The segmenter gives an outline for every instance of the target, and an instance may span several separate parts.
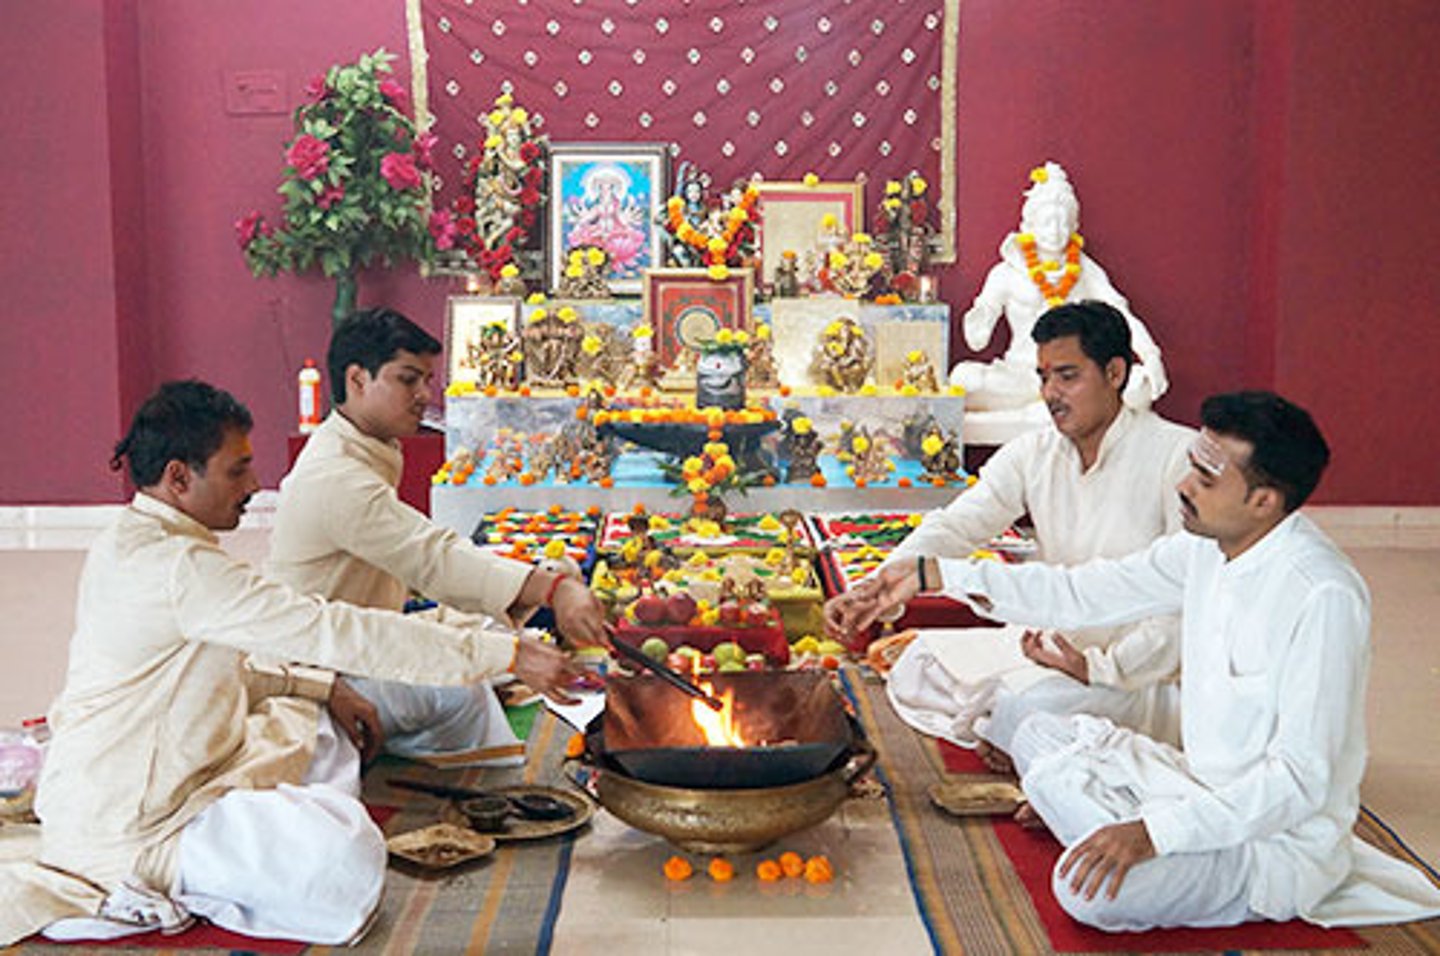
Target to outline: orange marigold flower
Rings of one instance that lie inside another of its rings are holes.
[[[671,857],[664,863],[663,870],[667,879],[674,881],[682,881],[688,879],[693,873],[693,868],[687,860],[677,855]]]
[[[783,397],[788,397],[791,393],[791,387],[783,384],[779,386],[778,392]]]
[[[773,860],[766,859],[760,861],[756,867],[756,875],[761,881],[768,882],[778,881],[784,874],[780,865]]]
[[[519,477],[520,483],[525,486],[531,485],[536,481],[534,473],[524,472]]]
[[[498,392],[498,388],[492,384],[486,386],[484,389],[484,394],[488,397],[495,397]]]
[[[522,385],[519,389],[519,394],[523,397],[529,397],[531,394],[531,387],[528,385]]]
[[[897,480],[897,485],[902,488],[910,488],[913,484],[912,480],[908,477],[902,477]]]
[[[722,857],[714,857],[710,862],[707,868],[709,874],[716,882],[727,882],[733,879],[735,872],[734,865]]]
[[[817,488],[826,486],[826,480],[823,475],[823,474],[817,471],[811,477],[810,482],[812,486]]]
[[[794,851],[787,851],[779,856],[779,864],[786,877],[798,877],[803,875],[805,866],[804,858]]]
[[[607,475],[601,478],[599,483],[602,488],[609,488],[613,487],[614,481],[612,477]]]
[[[807,882],[814,884],[830,883],[833,879],[834,873],[831,864],[827,857],[821,855],[810,858],[805,862],[804,877]]]
[[[566,386],[565,390],[567,395],[573,397],[578,396],[580,390],[578,385],[574,384],[571,384]]]
[[[565,756],[570,759],[574,759],[579,757],[584,753],[585,747],[584,735],[576,733],[571,735],[566,744],[565,751]]]

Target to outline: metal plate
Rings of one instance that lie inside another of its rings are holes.
[[[487,792],[502,796],[538,795],[551,797],[573,808],[575,812],[570,818],[559,820],[536,820],[510,815],[501,829],[483,834],[501,843],[542,839],[576,830],[590,821],[594,814],[594,805],[589,798],[573,790],[537,785],[518,785],[506,787],[486,787]],[[468,829],[468,821],[454,801],[446,801],[441,812],[441,820]]]

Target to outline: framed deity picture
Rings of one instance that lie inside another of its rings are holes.
[[[520,299],[512,297],[494,297],[475,295],[456,295],[447,300],[444,347],[446,358],[447,382],[480,382],[486,363],[486,353],[493,353],[496,360],[504,360],[518,339]]]
[[[549,157],[550,195],[547,236],[547,277],[551,291],[559,290],[571,250],[598,246],[608,254],[607,279],[612,294],[640,294],[644,270],[663,266],[663,230],[658,221],[667,198],[669,149],[662,144],[551,143]]]
[[[644,274],[643,295],[644,315],[654,334],[653,339],[658,366],[662,370],[672,368],[683,353],[697,351],[701,342],[711,339],[722,328],[750,330],[754,291],[754,270],[736,268],[723,280],[712,279],[706,269],[651,269]]]
[[[863,228],[864,188],[861,182],[818,182],[811,186],[803,182],[757,182],[761,215],[759,234],[763,281],[767,287],[773,284],[776,267],[786,250],[794,251],[803,269],[809,256],[812,267],[820,250],[829,241],[845,241]],[[825,227],[826,215],[834,215],[834,230]]]

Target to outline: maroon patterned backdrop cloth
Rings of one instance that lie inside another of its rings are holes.
[[[484,140],[484,118],[500,93],[509,91],[551,141],[668,143],[673,166],[686,159],[713,176],[712,189],[720,191],[757,171],[767,180],[797,180],[812,172],[824,180],[852,180],[862,172],[867,178],[865,221],[867,225],[888,181],[915,169],[939,192],[944,0],[693,0],[421,0],[430,111],[434,114],[441,203],[453,199],[466,161]]]

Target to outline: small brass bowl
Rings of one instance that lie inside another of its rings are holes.
[[[507,818],[511,812],[511,805],[506,797],[494,795],[470,798],[459,802],[458,807],[473,829],[480,832],[495,832],[504,828]]]

